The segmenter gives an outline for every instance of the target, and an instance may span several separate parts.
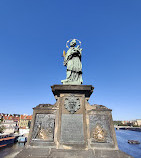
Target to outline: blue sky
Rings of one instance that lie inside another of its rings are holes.
[[[86,1],[82,0],[73,0],[69,1],[63,0],[57,1],[59,0],[20,0],[5,0],[0,2],[0,112],[9,113],[32,114],[32,108],[41,103],[49,103],[54,104],[55,100],[52,92],[50,86],[54,84],[61,84],[61,80],[66,78],[66,69],[63,65],[63,60],[62,55],[63,49],[67,50],[65,46],[66,41],[72,38],[77,38],[82,42],[83,54],[82,53],[83,75],[84,84],[89,85],[93,85],[95,89],[89,101],[92,104],[102,104],[113,110],[113,120],[124,120],[141,119],[141,8],[141,0],[120,0],[116,1],[110,0],[101,0],[97,1],[93,0]]]

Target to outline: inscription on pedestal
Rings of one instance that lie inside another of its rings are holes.
[[[36,114],[35,123],[34,122],[34,127],[32,135],[32,140],[38,140],[49,141],[53,141],[54,139],[54,131],[55,119],[55,115],[51,114]]]
[[[66,143],[75,144],[84,143],[84,139],[83,124],[83,115],[81,114],[62,114],[61,129],[61,142],[65,144]]]

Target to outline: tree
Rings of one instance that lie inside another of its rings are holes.
[[[5,126],[1,125],[3,126],[0,126],[0,133],[3,133],[5,129]]]
[[[31,121],[28,121],[28,127],[30,130],[31,122]]]

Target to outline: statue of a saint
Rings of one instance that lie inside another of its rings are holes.
[[[80,45],[77,45],[76,39],[72,39],[74,40],[71,40],[70,44],[70,48],[68,50],[66,54],[64,52],[64,66],[68,67],[67,68],[67,72],[66,79],[64,80],[62,80],[60,81],[64,84],[73,85],[79,85],[83,83],[82,76],[82,69],[81,58],[81,54],[82,48],[81,50]],[[81,44],[80,40],[79,43]]]

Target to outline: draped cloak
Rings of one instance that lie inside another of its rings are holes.
[[[81,56],[81,51],[78,51],[81,49],[74,47],[69,47],[71,48],[67,51],[64,61],[64,65],[67,66],[67,79],[65,80],[72,82],[76,81],[77,82],[81,84],[82,84],[83,80],[82,82],[82,71]]]

